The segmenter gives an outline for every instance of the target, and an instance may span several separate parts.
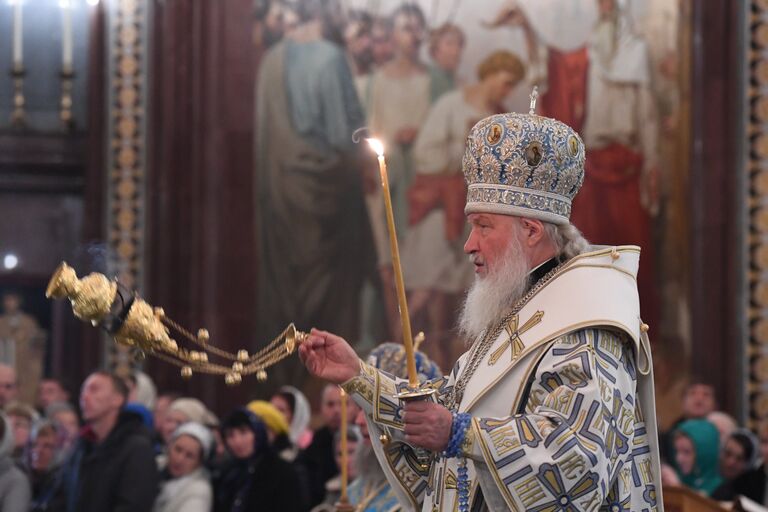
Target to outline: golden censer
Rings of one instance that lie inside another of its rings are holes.
[[[223,375],[227,384],[232,385],[239,384],[244,376],[255,374],[259,382],[267,379],[266,369],[292,354],[308,335],[296,329],[293,323],[268,344],[251,356],[244,348],[233,354],[209,344],[209,332],[205,329],[199,329],[196,335],[185,329],[166,316],[162,308],[153,307],[132,291],[126,289],[115,280],[111,280],[101,273],[93,273],[79,279],[72,267],[62,262],[53,274],[46,290],[46,297],[55,299],[68,298],[71,302],[74,316],[104,329],[112,336],[117,344],[134,348],[142,354],[152,356],[180,367],[182,377],[189,378],[196,372],[208,374]],[[200,349],[192,350],[180,346],[171,336],[172,329]],[[209,355],[216,357],[227,363],[217,363],[209,361]]]

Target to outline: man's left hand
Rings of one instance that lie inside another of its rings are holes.
[[[406,441],[410,444],[427,449],[434,452],[441,452],[446,448],[450,438],[453,419],[450,411],[441,405],[427,400],[406,402],[403,418],[405,426]]]

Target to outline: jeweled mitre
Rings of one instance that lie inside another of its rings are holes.
[[[585,147],[582,140],[574,130],[562,122],[533,114],[507,113],[490,116],[480,121],[470,131],[463,161],[463,170],[468,189],[465,213],[495,213],[533,218],[556,224],[565,224],[569,222],[572,201],[582,184],[584,177]]]

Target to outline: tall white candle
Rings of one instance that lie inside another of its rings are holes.
[[[62,9],[62,64],[64,69],[71,69],[73,61],[73,44],[72,29],[71,8],[71,4],[70,0],[61,0],[60,5]]]
[[[23,32],[22,25],[22,0],[14,0],[13,3],[14,10],[13,25],[13,61],[14,67],[20,67],[22,64],[22,36]]]

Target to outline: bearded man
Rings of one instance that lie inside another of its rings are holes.
[[[355,419],[355,424],[361,429],[362,441],[355,455],[355,464],[359,476],[349,485],[349,500],[358,512],[395,512],[401,510],[398,494],[387,480],[387,476],[377,459],[368,425],[367,414],[360,409]],[[373,349],[366,359],[366,364],[395,377],[403,378],[407,377],[405,352],[402,345],[389,342],[385,342]],[[441,375],[441,369],[422,352],[416,352],[416,368],[420,382],[432,380]]]
[[[398,396],[409,384],[362,362],[342,337],[314,329],[299,354],[312,374],[342,385],[366,413],[374,450],[403,507],[409,510],[662,510],[651,358],[646,325],[641,322],[636,278],[640,250],[637,246],[590,247],[570,221],[571,203],[584,179],[585,150],[581,138],[564,123],[532,114],[500,114],[482,120],[470,131],[462,168],[469,188],[465,210],[471,229],[465,248],[475,266],[475,282],[467,296],[459,323],[469,347],[448,376],[427,385],[436,391],[436,401],[401,401]]]

